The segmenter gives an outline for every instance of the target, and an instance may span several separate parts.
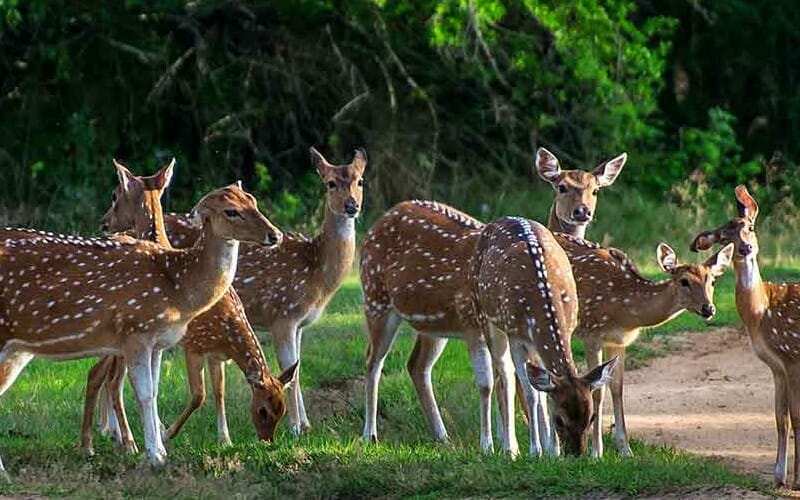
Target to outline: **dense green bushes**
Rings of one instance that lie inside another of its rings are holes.
[[[320,190],[307,158],[308,145],[316,145],[335,160],[347,160],[354,147],[365,145],[370,153],[369,208],[372,214],[405,197],[432,196],[483,208],[489,215],[515,190],[497,193],[497,186],[526,184],[545,193],[548,188],[529,180],[532,153],[539,144],[549,147],[568,165],[587,167],[624,149],[632,155],[621,182],[647,196],[660,198],[669,190],[677,203],[700,182],[712,190],[747,180],[779,188],[761,192],[767,205],[782,202],[800,186],[787,172],[798,152],[796,118],[800,113],[796,90],[798,56],[791,49],[800,8],[792,1],[705,4],[698,2],[635,2],[631,0],[458,0],[409,2],[398,0],[284,0],[255,2],[101,1],[0,0],[0,219],[72,230],[92,230],[115,180],[109,163],[112,155],[130,162],[136,171],[152,171],[172,156],[178,157],[178,173],[169,204],[176,210],[188,209],[203,190],[239,178],[270,202],[268,210],[283,224],[303,225],[317,207]],[[783,153],[782,162],[765,163],[775,149]]]

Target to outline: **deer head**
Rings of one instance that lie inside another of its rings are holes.
[[[560,441],[566,454],[581,455],[586,452],[587,431],[593,422],[595,417],[593,406],[592,392],[606,385],[611,379],[612,374],[618,363],[618,358],[615,357],[582,376],[576,376],[568,374],[560,376],[529,362],[526,365],[531,385],[537,390],[545,392],[549,395],[552,401],[551,408],[551,416]]]
[[[123,165],[115,159],[113,161],[120,181],[112,193],[112,204],[101,220],[101,226],[104,231],[117,232],[134,230],[138,238],[151,239],[155,236],[151,233],[154,227],[155,207],[157,203],[160,213],[160,198],[170,183],[173,173],[175,162],[174,157],[170,162],[152,176],[135,176]]]
[[[716,229],[705,231],[696,236],[690,247],[692,251],[706,250],[715,244],[733,244],[735,249],[733,253],[735,259],[755,258],[759,249],[755,229],[755,224],[758,213],[758,205],[754,199],[749,193],[744,185],[740,185],[735,188],[735,195],[737,202],[738,216]]]
[[[315,148],[311,147],[310,152],[312,162],[315,166],[320,177],[327,189],[326,198],[326,209],[334,214],[353,218],[358,216],[362,207],[364,179],[363,174],[367,164],[367,156],[364,149],[356,149],[352,163],[336,166],[328,162]]]
[[[716,311],[713,301],[714,287],[716,278],[722,275],[731,262],[734,249],[732,244],[727,245],[702,264],[680,265],[674,250],[663,242],[656,247],[656,261],[662,270],[670,275],[672,288],[677,295],[679,305],[683,308],[691,311],[706,319],[713,317]]]
[[[579,170],[562,170],[558,159],[545,148],[540,147],[536,152],[535,163],[535,168],[541,178],[552,185],[556,191],[556,196],[553,206],[553,212],[560,222],[573,226],[586,226],[593,220],[599,189],[612,185],[621,171],[627,159],[627,154],[623,153],[616,157],[601,164],[591,172]]]
[[[228,186],[214,190],[203,197],[191,211],[190,218],[201,223],[203,227],[209,227],[214,234],[224,239],[257,242],[267,246],[275,246],[281,242],[283,235],[258,209],[256,199],[241,188],[241,184],[237,182]]]
[[[262,381],[255,382],[249,380],[252,392],[251,409],[251,418],[257,432],[259,439],[269,442],[273,441],[276,428],[278,424],[287,411],[285,392],[296,380],[299,361],[292,365],[277,377],[266,375]]]

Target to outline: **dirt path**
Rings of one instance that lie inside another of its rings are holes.
[[[647,367],[626,373],[625,396],[628,428],[631,435],[652,443],[664,443],[696,454],[717,457],[740,470],[754,473],[771,481],[776,441],[773,407],[773,387],[771,375],[767,367],[754,356],[744,333],[730,327],[706,333],[690,334],[681,337],[681,346],[677,353],[653,360]],[[610,415],[610,406],[605,414]]]

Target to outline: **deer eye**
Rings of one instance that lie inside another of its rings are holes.
[[[556,415],[555,419],[555,423],[557,427],[563,427],[565,426],[565,422],[562,416],[560,415]]]
[[[749,231],[751,232],[755,232],[755,227],[754,225],[750,225],[749,227]]]
[[[688,279],[687,278],[683,278],[680,280],[680,284],[685,287],[689,287],[690,285],[690,283]]]
[[[561,183],[558,187],[558,189],[559,193],[563,193],[561,194],[567,193],[568,190],[566,185],[562,184]]]
[[[358,186],[363,187],[365,184],[366,186],[366,181],[363,179],[359,179],[358,184]]]
[[[242,217],[241,213],[237,210],[233,209],[225,209],[224,212],[227,217],[231,218],[238,217]]]
[[[328,188],[331,189],[335,189],[336,187],[336,182],[334,181],[329,181],[327,184]]]

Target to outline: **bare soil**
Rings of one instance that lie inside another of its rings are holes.
[[[751,351],[749,340],[744,332],[733,328],[721,328],[710,332],[686,334],[678,337],[680,344],[672,354],[652,360],[647,366],[626,373],[625,396],[628,430],[631,435],[650,443],[666,444],[696,454],[717,458],[739,470],[755,474],[771,481],[777,437],[774,420],[773,385],[770,371]],[[609,403],[604,414],[612,416]],[[614,417],[605,419],[610,424]]]

